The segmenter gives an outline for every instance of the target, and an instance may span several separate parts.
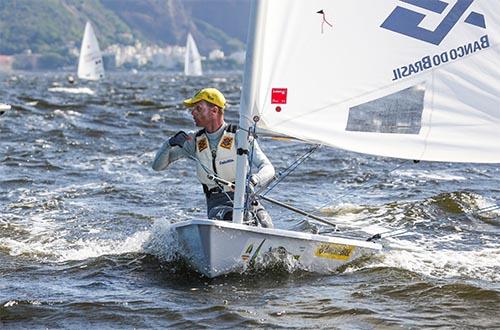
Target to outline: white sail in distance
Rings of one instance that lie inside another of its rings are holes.
[[[240,126],[253,124],[253,116],[259,116],[259,128],[313,142],[362,153],[416,160],[487,163],[500,163],[500,29],[500,7],[497,0],[458,0],[436,1],[412,0],[358,0],[342,1],[256,0],[250,35],[251,45],[247,51],[247,64],[241,104],[243,109]]]
[[[102,57],[98,42],[96,37],[92,26],[90,22],[87,22],[85,28],[84,35],[82,41],[80,54],[79,58],[78,69],[78,78],[86,80],[98,80],[104,78],[104,70]]]
[[[202,69],[201,58],[200,54],[197,47],[193,37],[190,32],[187,37],[185,58],[184,65],[184,74],[187,76],[199,76],[203,75]]]

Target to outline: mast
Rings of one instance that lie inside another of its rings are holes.
[[[263,30],[263,15],[260,14],[264,8],[265,4],[265,0],[255,0],[252,4],[247,42],[247,48],[243,87],[240,102],[240,111],[239,128],[237,132],[237,139],[238,143],[237,148],[236,173],[233,218],[233,223],[242,223],[243,221],[247,172],[248,168],[249,129],[253,121],[251,117],[252,112],[252,108],[255,104],[256,82],[259,75],[260,62],[259,61],[261,48],[258,38],[262,35],[261,30]]]

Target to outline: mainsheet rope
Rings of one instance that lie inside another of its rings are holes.
[[[319,210],[329,204],[333,204],[333,203],[341,198],[354,194],[354,192],[347,192],[338,196],[319,207]],[[393,168],[386,173],[389,174],[397,170],[406,165],[411,160],[404,160],[402,163]],[[375,177],[373,177],[368,180],[364,182],[360,185],[357,187],[363,187],[372,181]],[[413,161],[414,163],[418,163],[420,161]]]

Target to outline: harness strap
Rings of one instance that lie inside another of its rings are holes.
[[[236,131],[238,127],[238,125],[234,124],[228,124],[227,128],[226,126],[226,131],[232,133],[236,133]]]
[[[238,125],[234,124],[228,124],[225,129],[225,131],[232,133],[236,133],[237,128],[238,130]],[[206,133],[206,129],[202,129],[196,132],[195,137],[198,137]]]
[[[206,130],[204,129],[202,129],[198,131],[195,135],[195,137],[198,137],[202,135],[203,134],[205,134]]]
[[[205,194],[207,198],[211,196],[212,194],[217,193],[224,193],[224,190],[220,187],[216,187],[209,189],[207,185],[203,184],[202,185],[204,194]]]
[[[223,188],[219,187],[216,187],[209,189],[207,185],[206,184],[202,184],[204,194],[205,194],[207,198],[212,194],[217,193],[222,193],[224,192]],[[225,131],[231,133],[235,134],[237,129],[238,129],[238,125],[234,124],[228,124],[225,129]],[[216,151],[212,150],[212,163],[214,173],[218,174],[217,173],[215,165]],[[206,134],[206,129],[200,129],[197,133],[196,131],[195,137],[198,137],[204,134]]]

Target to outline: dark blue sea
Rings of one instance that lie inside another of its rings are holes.
[[[336,222],[344,232],[356,232],[362,239],[383,231],[402,229],[406,234],[385,240],[386,251],[328,274],[315,274],[281,263],[269,264],[246,273],[207,279],[191,270],[172,245],[169,224],[205,215],[205,203],[201,188],[194,175],[195,164],[188,160],[179,161],[163,172],[153,172],[150,165],[157,150],[166,138],[181,129],[195,130],[191,116],[180,104],[196,90],[208,86],[219,88],[228,98],[227,120],[237,123],[242,76],[238,71],[190,79],[170,73],[112,73],[101,83],[78,82],[76,86],[67,86],[65,73],[4,73],[0,75],[0,102],[12,104],[12,109],[0,117],[0,327],[7,329],[102,329],[165,328],[410,329],[438,328],[453,329],[492,329],[500,326],[500,209],[493,207],[500,201],[500,171],[497,165],[414,162],[370,156],[322,147],[267,195]],[[296,141],[285,141],[262,137],[260,143],[279,173],[310,149],[309,145]],[[278,228],[308,231],[314,223],[290,211],[266,204]]]

